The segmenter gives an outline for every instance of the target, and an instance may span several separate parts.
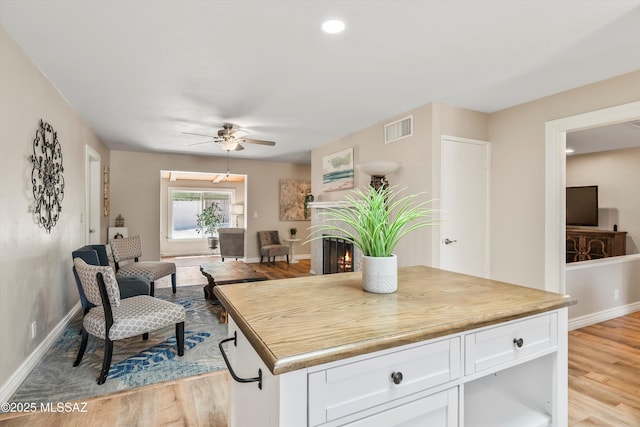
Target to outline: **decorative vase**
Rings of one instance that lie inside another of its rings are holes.
[[[219,240],[218,237],[212,236],[210,237],[208,237],[208,242],[209,248],[213,250],[217,248]]]
[[[389,293],[393,293],[397,291],[397,256],[393,254],[388,257],[379,257],[363,256],[361,265],[363,290],[367,292],[383,294]]]

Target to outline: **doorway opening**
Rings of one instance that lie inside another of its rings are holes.
[[[99,244],[101,241],[101,213],[100,209],[101,165],[101,156],[97,151],[88,145],[86,145],[86,151],[85,155],[86,159],[85,170],[85,199],[86,203],[85,210],[85,244]]]
[[[545,290],[566,294],[566,266],[565,262],[566,236],[565,190],[566,186],[566,141],[568,132],[631,121],[640,119],[640,101],[631,103],[556,120],[547,122],[545,126],[545,251]]]
[[[214,256],[219,256],[219,246],[212,249],[208,241],[209,236],[205,230],[199,229],[196,223],[196,216],[204,209],[215,204],[221,217],[219,227],[231,227],[246,228],[246,219],[244,214],[247,210],[246,190],[247,182],[247,176],[243,174],[166,170],[160,172],[160,255],[164,257],[199,256],[203,255]]]

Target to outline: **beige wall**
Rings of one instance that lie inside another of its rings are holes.
[[[491,114],[489,124],[492,155],[491,178],[491,277],[496,279],[544,289],[545,259],[544,241],[545,231],[545,122],[640,100],[640,70],[628,74],[558,94]]]
[[[599,223],[598,228],[612,230],[614,224],[618,224],[618,231],[627,231],[627,254],[639,254],[640,235],[640,148],[626,149],[572,156],[567,156],[566,165],[566,181],[568,186],[598,185],[599,211]]]
[[[372,160],[392,160],[401,162],[401,169],[387,177],[391,185],[395,185],[406,194],[426,192],[425,199],[437,199],[440,194],[440,137],[446,135],[484,140],[488,137],[487,116],[481,113],[435,103],[424,105],[353,133],[312,151],[312,189],[316,201],[332,201],[341,200],[348,194],[349,190],[322,192],[322,157],[349,147],[354,147],[354,164]],[[400,266],[421,264],[426,265],[437,265],[437,244],[433,244],[438,231],[428,228],[417,230],[405,237],[396,248]],[[388,144],[384,143],[384,125],[390,122],[413,114],[413,136]],[[356,169],[354,180],[355,187],[368,185],[370,177]],[[439,207],[437,201],[431,205],[435,208]]]
[[[160,239],[166,237],[166,231],[161,228],[160,217],[161,170],[173,170],[199,172],[215,172],[226,171],[226,157],[217,157],[111,151],[111,164],[112,216],[122,214],[129,229],[129,235],[140,235],[143,243],[143,259],[156,260],[160,258]],[[310,169],[308,165],[286,163],[231,159],[230,165],[232,173],[247,174],[247,204],[245,208],[245,218],[247,229],[247,239],[246,256],[251,259],[259,258],[256,234],[258,230],[278,230],[282,238],[287,237],[289,227],[298,227],[299,238],[306,239],[309,221],[279,221],[279,183],[281,178],[302,179],[310,179]],[[307,253],[305,246],[296,250],[297,255]]]
[[[0,135],[0,222],[2,229],[0,236],[0,332],[0,385],[5,384],[27,358],[79,300],[72,273],[71,251],[85,243],[85,145],[90,145],[100,154],[103,165],[109,163],[109,153],[83,120],[9,36],[4,29],[0,28]],[[60,219],[50,234],[36,224],[32,213],[33,199],[30,183],[32,167],[28,157],[32,152],[32,144],[40,119],[50,123],[58,133],[63,155],[65,190]],[[37,321],[37,337],[31,339],[31,323]],[[103,216],[102,238],[106,238],[106,220]]]

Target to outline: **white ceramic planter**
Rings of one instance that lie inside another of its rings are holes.
[[[363,256],[362,261],[362,276],[363,290],[372,293],[393,293],[397,291],[397,256],[393,254],[389,257],[377,257]]]

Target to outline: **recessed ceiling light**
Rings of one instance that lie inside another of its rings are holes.
[[[571,148],[567,148],[565,151],[566,154],[570,154],[574,153],[574,149]]]
[[[322,25],[322,27],[323,31],[330,34],[334,34],[341,33],[345,28],[345,24],[342,20],[338,19],[329,19],[331,20],[324,21]]]

